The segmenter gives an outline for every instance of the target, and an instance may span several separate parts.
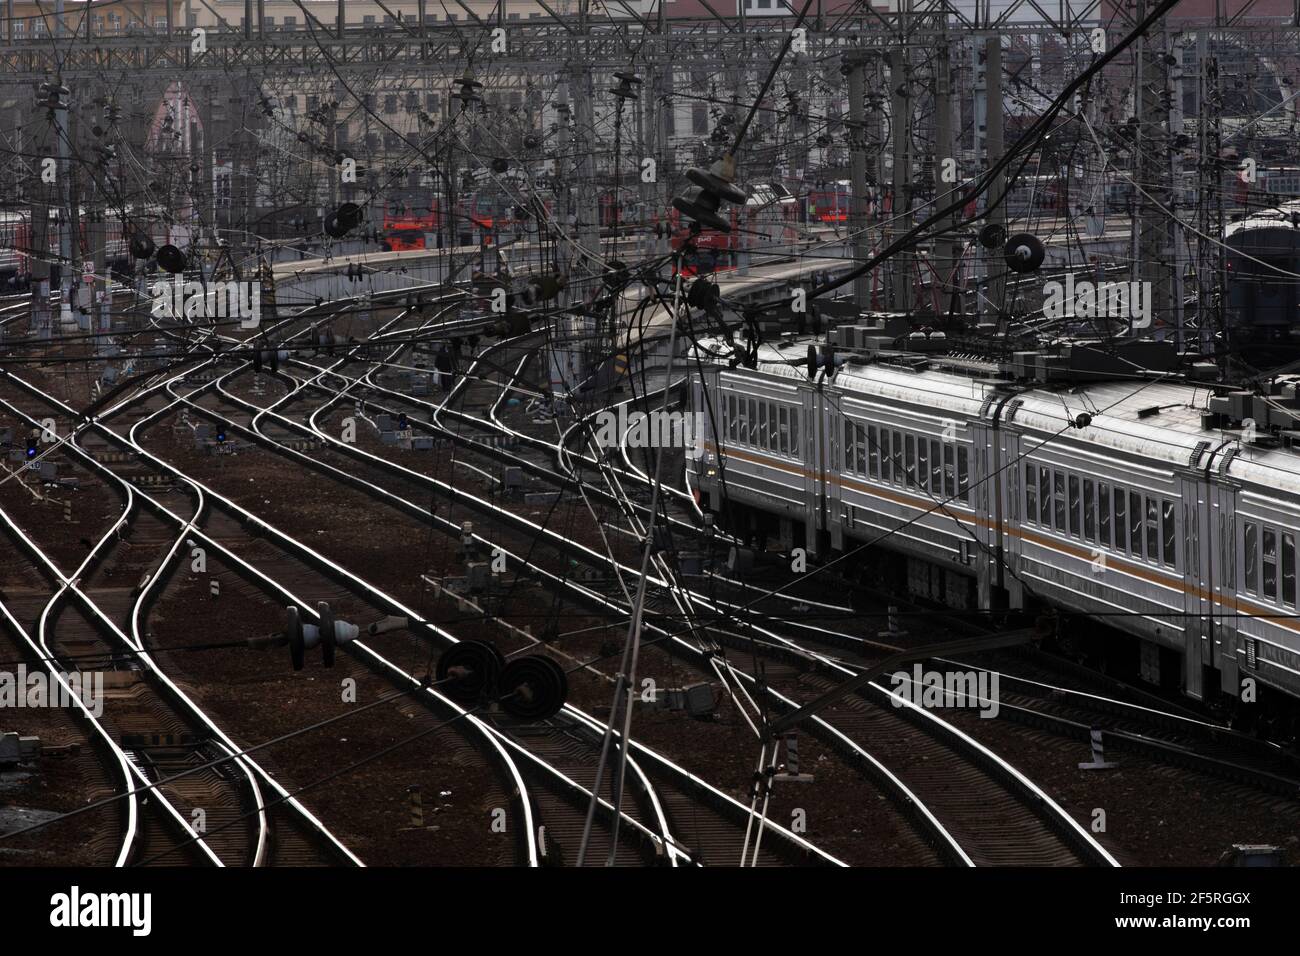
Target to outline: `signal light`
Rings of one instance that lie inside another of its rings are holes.
[[[1023,274],[1035,272],[1041,267],[1045,259],[1045,247],[1041,240],[1031,234],[1022,233],[1011,236],[1004,249],[1004,256],[1011,271]]]
[[[26,458],[29,460],[34,459],[37,455],[38,451],[37,446],[37,439],[34,435],[27,438],[26,453]]]
[[[186,254],[172,244],[167,244],[157,249],[156,260],[160,268],[172,274],[180,274],[184,272],[188,262]]]

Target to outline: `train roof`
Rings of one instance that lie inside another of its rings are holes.
[[[924,406],[941,419],[947,412],[962,420],[989,416],[985,403],[991,395],[1013,393],[1014,409],[1009,402],[1003,420],[1047,443],[1061,442],[1073,448],[1107,449],[1173,469],[1206,465],[1206,454],[1227,443],[1238,450],[1227,466],[1227,476],[1259,488],[1259,493],[1300,497],[1300,454],[1288,447],[1273,448],[1239,441],[1239,431],[1204,428],[1202,420],[1214,391],[1203,386],[1161,380],[1096,382],[1053,389],[989,377],[994,366],[973,361],[968,369],[935,367],[933,363],[917,367],[878,361],[859,362],[851,358],[837,370],[831,388],[846,400],[857,398]],[[805,338],[783,347],[764,344],[759,347],[759,373],[799,384],[807,381],[806,348],[813,340]],[[719,361],[718,351],[725,345],[721,339],[703,340],[701,360]],[[1070,425],[1084,412],[1092,419],[1082,431]]]

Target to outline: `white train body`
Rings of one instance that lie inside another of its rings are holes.
[[[689,482],[703,504],[719,512],[727,500],[775,517],[784,545],[845,551],[869,541],[908,557],[909,588],[955,606],[991,607],[997,599],[1016,609],[1032,598],[1091,615],[1146,642],[1144,653],[1162,647],[1181,656],[1183,690],[1199,699],[1214,688],[1238,696],[1244,677],[1300,697],[1300,619],[1297,615],[1297,546],[1300,542],[1300,454],[1286,448],[1265,449],[1201,427],[1209,392],[1189,385],[1125,381],[1054,390],[997,379],[973,362],[967,371],[884,363],[844,364],[830,382],[810,383],[800,345],[761,348],[756,370],[692,361],[691,401],[708,422],[704,456],[687,462]],[[1082,429],[1072,424],[1082,412],[1092,417]]]

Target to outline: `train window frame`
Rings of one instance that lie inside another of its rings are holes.
[[[893,482],[900,487],[905,485],[904,445],[902,432],[898,430],[892,430],[892,452]]]
[[[1296,546],[1295,533],[1284,529],[1281,533],[1282,544],[1280,585],[1281,589],[1281,601],[1285,606],[1296,607]]]
[[[1112,490],[1114,509],[1114,525],[1113,548],[1120,553],[1128,553],[1129,527],[1128,522],[1127,497],[1128,493],[1126,489],[1116,485]]]
[[[867,428],[869,460],[869,476],[874,479],[880,479],[880,462],[879,431],[874,424]]]
[[[778,451],[783,455],[790,455],[789,434],[789,421],[791,409],[785,405],[778,405]]]
[[[1160,517],[1160,527],[1162,542],[1162,560],[1165,565],[1174,568],[1178,568],[1178,538],[1177,529],[1178,521],[1175,502],[1171,499],[1163,498],[1159,501],[1161,506]]]
[[[1024,467],[1025,474],[1024,491],[1025,502],[1024,507],[1024,512],[1026,523],[1037,524],[1038,512],[1038,482],[1037,467],[1031,463],[1026,463]]]
[[[890,429],[881,428],[880,432],[881,450],[881,478],[883,483],[892,483],[892,456],[891,433]]]
[[[768,447],[768,438],[770,403],[765,401],[759,401],[759,413],[757,437],[757,446],[766,450]]]
[[[749,403],[744,397],[738,397],[738,413],[737,420],[738,432],[735,440],[739,444],[748,444],[748,411]]]
[[[844,437],[842,470],[849,472],[854,471],[854,448],[856,441],[856,429],[854,423],[846,417],[844,421]]]
[[[1080,477],[1075,474],[1067,474],[1068,500],[1068,524],[1070,536],[1076,538],[1081,538],[1082,532],[1081,519],[1082,505],[1081,482]]]
[[[929,490],[929,441],[924,437],[917,437],[916,479],[918,487],[923,490]]]
[[[857,438],[859,473],[865,476],[869,476],[870,460],[870,446],[868,436],[867,425],[857,425]]]
[[[1111,522],[1112,490],[1109,482],[1097,481],[1098,528],[1098,542],[1101,546],[1109,548],[1111,544]]]
[[[1159,522],[1161,510],[1159,500],[1154,495],[1145,495],[1144,522],[1146,541],[1145,557],[1152,563],[1160,563],[1160,535]]]
[[[1063,535],[1068,534],[1066,478],[1064,471],[1053,469],[1053,531]]]
[[[792,455],[797,458],[801,458],[802,454],[800,443],[800,424],[801,414],[803,410],[803,406],[795,406],[792,410],[790,422],[790,439],[792,451]]]
[[[916,488],[916,440],[914,435],[907,433],[904,437],[905,452],[904,465],[905,483],[907,487]]]
[[[930,489],[932,494],[936,494],[940,497],[944,497],[943,482],[943,450],[941,442],[931,439],[930,444]]]
[[[1053,505],[1052,500],[1052,485],[1051,470],[1045,466],[1039,466],[1038,478],[1039,482],[1039,500],[1040,516],[1039,525],[1047,530],[1052,528]]]
[[[1144,543],[1144,517],[1143,496],[1135,491],[1129,491],[1128,498],[1129,526],[1128,530],[1129,554],[1141,560],[1145,557]]]
[[[969,450],[962,444],[957,450],[957,495],[964,503],[969,504],[970,496]]]
[[[1090,478],[1084,478],[1082,502],[1083,508],[1083,533],[1084,539],[1092,543],[1097,543],[1096,502],[1096,482]]]
[[[1247,520],[1242,522],[1242,546],[1241,550],[1242,570],[1242,586],[1247,593],[1258,594],[1259,570],[1259,549],[1260,545],[1257,522]]]
[[[750,398],[748,401],[750,416],[748,440],[748,444],[752,447],[758,448],[759,429],[758,416],[758,409],[759,403],[756,398]]]
[[[956,466],[956,448],[951,442],[944,442],[944,494],[946,499],[956,499],[958,490]]]
[[[1278,553],[1278,532],[1273,526],[1263,525],[1260,540],[1260,564],[1261,570],[1260,595],[1267,600],[1276,603],[1278,599],[1279,568]]]

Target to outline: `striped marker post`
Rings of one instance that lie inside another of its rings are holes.
[[[1091,762],[1083,762],[1078,765],[1080,769],[1110,769],[1119,765],[1114,762],[1105,761],[1103,733],[1100,729],[1093,728],[1090,732],[1092,758]]]

